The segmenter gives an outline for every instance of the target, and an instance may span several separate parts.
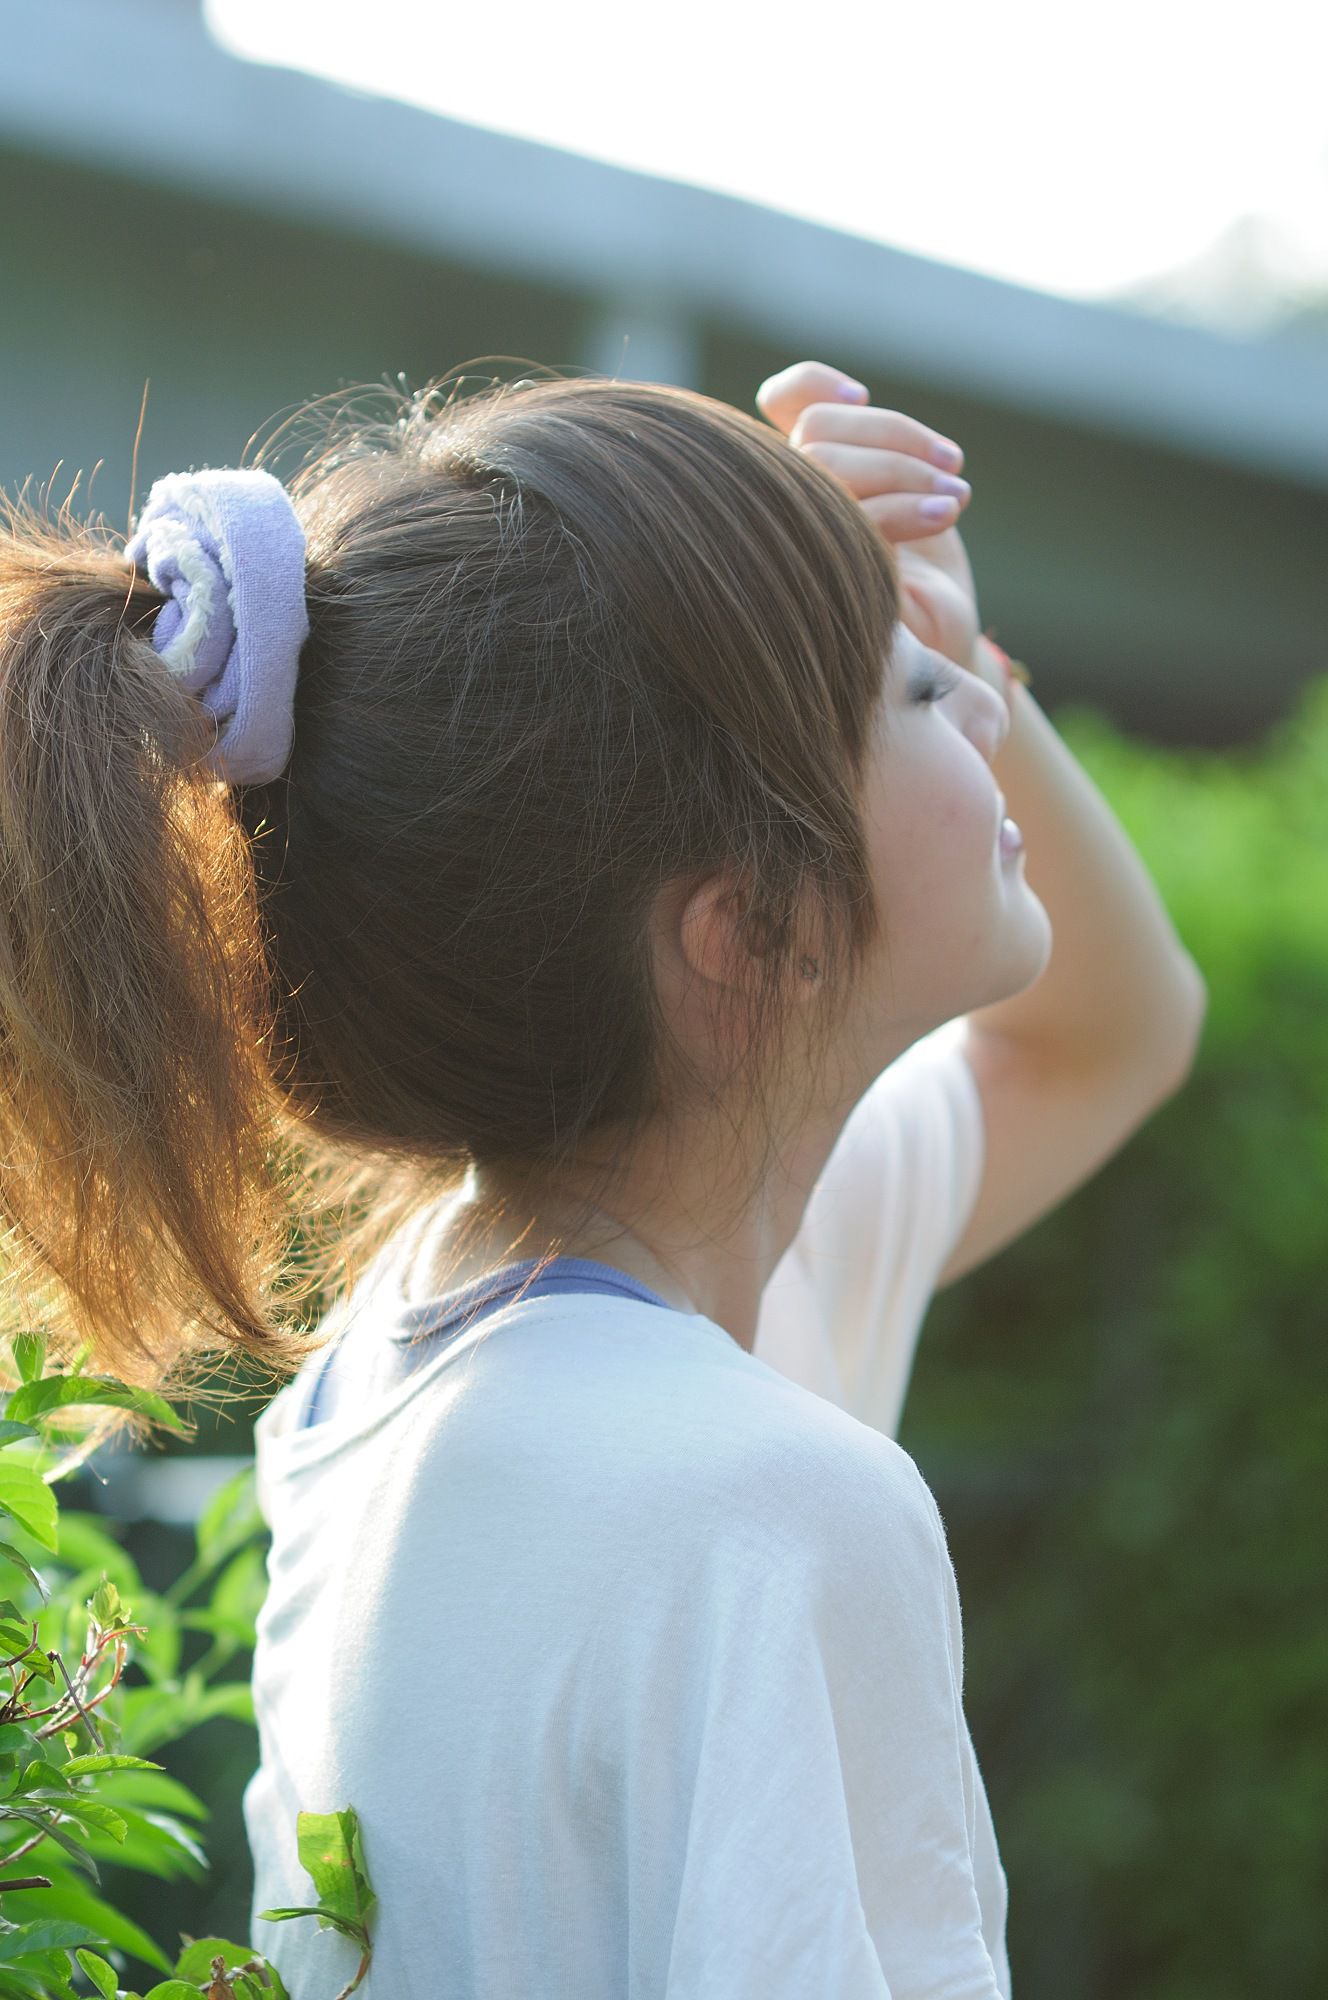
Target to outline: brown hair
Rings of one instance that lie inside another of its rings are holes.
[[[309,636],[300,656],[292,759],[272,784],[227,788],[205,768],[213,720],[165,671],[149,640],[161,596],[103,523],[3,499],[0,550],[0,1248],[9,1334],[43,1314],[54,1348],[166,1390],[193,1384],[202,1354],[245,1355],[284,1377],[312,1348],[301,1314],[404,1221],[485,1164],[523,1162],[555,1181],[592,1134],[630,1144],[677,1096],[713,1084],[685,1072],[657,1004],[649,943],[650,909],[669,879],[733,868],[756,977],[738,996],[725,1089],[751,1101],[788,1024],[797,913],[814,900],[827,1023],[878,928],[861,828],[860,781],[898,613],[894,563],[846,488],[767,425],[703,394],[663,385],[553,375],[461,394],[462,381],[352,391],[305,406],[257,456],[312,422],[318,447],[287,484],[306,530]]]

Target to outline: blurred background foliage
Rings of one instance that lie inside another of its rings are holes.
[[[1321,679],[1262,745],[1236,754],[1169,752],[1137,744],[1085,710],[1058,716],[1058,725],[1137,843],[1210,987],[1209,1017],[1193,1078],[1103,1171],[1019,1242],[934,1300],[900,1434],[932,1482],[949,1529],[965,1609],[967,1702],[1011,1884],[1010,1951],[1020,1999],[1235,2000],[1275,1984],[1299,1991],[1328,1991],[1323,1855],[1328,1813],[1328,1617],[1321,1504],[1328,1474],[1328,684]]]

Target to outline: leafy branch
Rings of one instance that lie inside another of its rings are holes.
[[[128,1556],[94,1517],[60,1510],[53,1487],[85,1460],[97,1437],[56,1459],[53,1437],[77,1411],[128,1410],[178,1432],[184,1426],[161,1396],[77,1369],[46,1374],[43,1338],[24,1332],[9,1344],[18,1379],[0,1413],[0,1511],[14,1540],[0,1540],[0,1581],[14,1594],[0,1598],[0,1911],[0,2000],[81,2000],[75,1974],[109,2000],[290,2000],[278,1969],[254,1948],[221,1938],[185,1939],[174,1959],[81,1878],[100,1886],[99,1858],[164,1874],[203,1873],[208,1862],[185,1818],[206,1818],[206,1807],[146,1753],[219,1713],[254,1719],[248,1682],[208,1680],[237,1655],[251,1649],[266,1579],[260,1540],[265,1531],[249,1464],[213,1496],[198,1523],[196,1555],[183,1574],[162,1595],[147,1590]],[[297,1845],[317,1900],[303,1907],[262,1913],[271,1922],[309,1916],[356,1944],[359,1968],[335,2000],[345,2000],[363,1983],[372,1955],[370,1920],[375,1907],[355,1812],[297,1814]],[[124,1990],[112,1954],[137,1956],[167,1975],[144,1994]],[[187,1672],[179,1670],[183,1634],[207,1633],[209,1649]],[[20,1862],[40,1848],[42,1873],[14,1872]],[[130,1664],[148,1685],[125,1685]]]

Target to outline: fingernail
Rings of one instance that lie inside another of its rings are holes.
[[[916,504],[919,515],[928,520],[939,520],[949,517],[958,507],[958,501],[955,497],[933,496],[921,500]]]
[[[869,397],[870,391],[866,386],[851,380],[843,380],[838,385],[836,392],[839,398],[850,401],[859,402]]]
[[[949,473],[937,472],[932,475],[934,490],[966,500],[971,494],[971,486],[967,481]]]
[[[934,442],[932,449],[932,458],[936,464],[956,471],[963,462],[963,453],[961,448],[951,441],[941,439]]]

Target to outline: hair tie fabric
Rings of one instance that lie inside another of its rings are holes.
[[[207,760],[229,783],[263,783],[278,776],[289,760],[293,739],[293,706],[299,654],[309,630],[305,593],[306,534],[281,481],[262,469],[221,469],[169,474],[155,481],[125,552],[127,561],[145,567],[153,585],[170,598],[156,616],[151,643],[169,670],[216,717],[220,732]]]

